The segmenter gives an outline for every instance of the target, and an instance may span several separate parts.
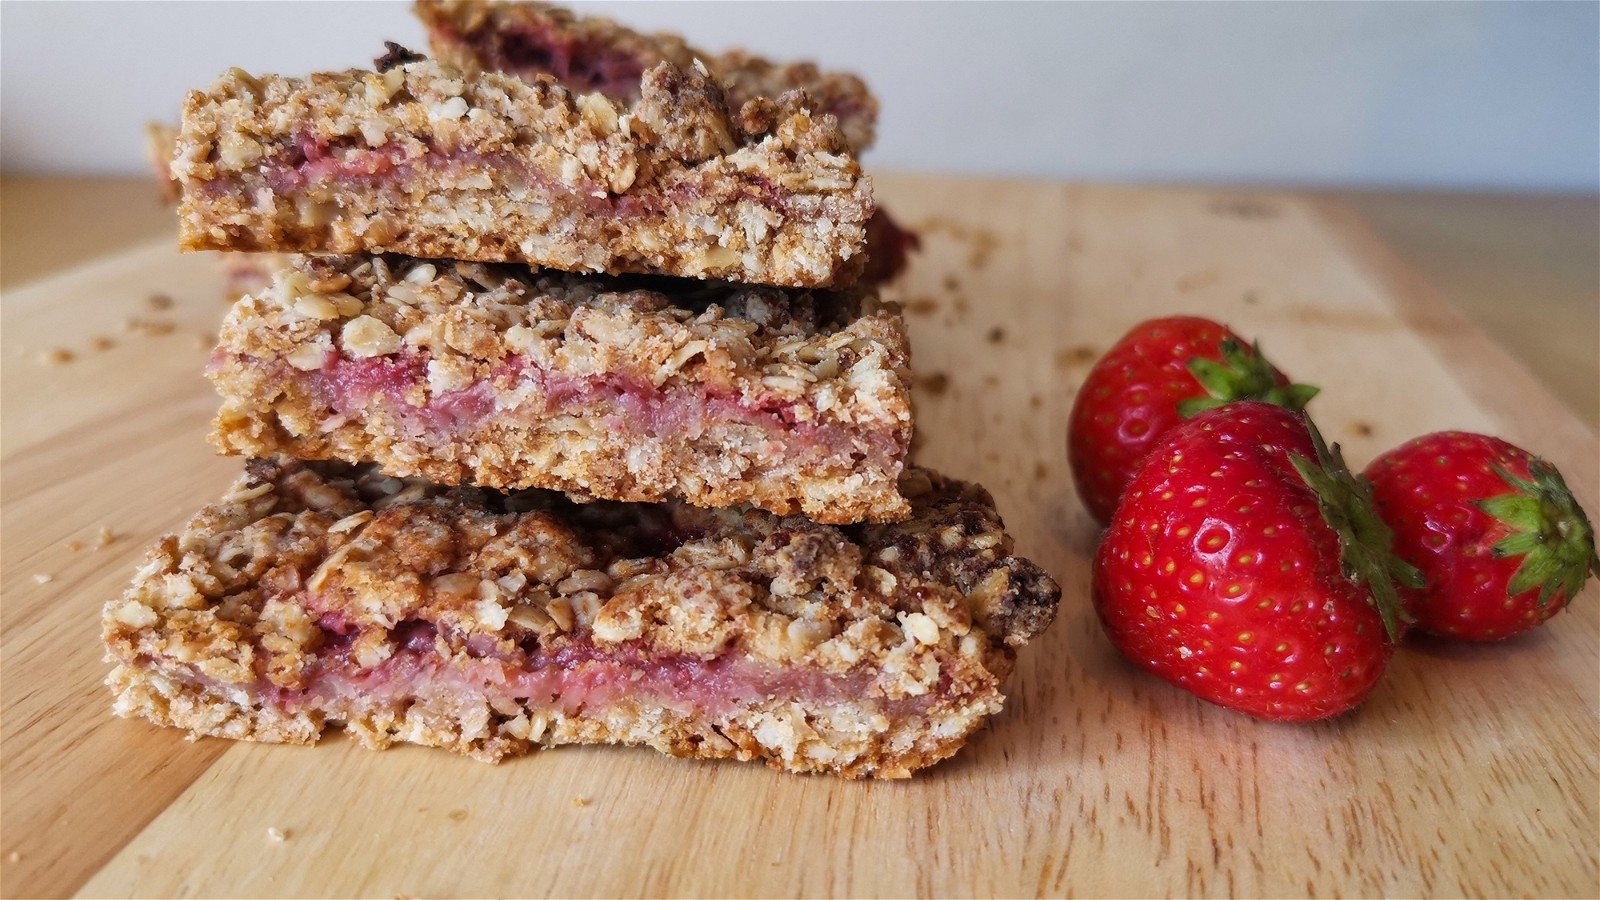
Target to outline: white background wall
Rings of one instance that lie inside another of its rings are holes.
[[[1600,188],[1600,5],[1593,3],[635,3],[574,3],[645,29],[673,29],[709,50],[739,44],[776,57],[814,59],[864,75],[882,100],[881,138],[868,163],[876,167],[1101,180],[1186,181],[1585,190]],[[421,47],[421,30],[401,3],[0,2],[0,164],[6,172],[141,173],[141,124],[149,119],[173,119],[186,88],[204,85],[229,66],[290,73],[368,64],[386,38]]]

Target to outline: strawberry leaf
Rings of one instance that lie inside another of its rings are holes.
[[[1396,583],[1417,589],[1423,586],[1423,573],[1393,554],[1394,534],[1375,511],[1370,485],[1365,478],[1353,475],[1344,462],[1338,445],[1328,446],[1310,418],[1304,417],[1317,457],[1311,461],[1297,454],[1290,454],[1290,462],[1316,496],[1324,521],[1339,535],[1342,569],[1346,578],[1354,584],[1368,588],[1370,601],[1378,611],[1391,641],[1398,639],[1401,621],[1409,621],[1398,594]]]
[[[1181,418],[1191,418],[1204,410],[1241,400],[1257,400],[1299,411],[1320,391],[1318,387],[1303,384],[1279,385],[1274,368],[1261,352],[1259,342],[1246,349],[1233,338],[1224,338],[1218,346],[1222,361],[1201,357],[1192,357],[1187,364],[1189,370],[1209,396],[1184,399],[1176,407]]]
[[[1539,608],[1544,610],[1558,593],[1568,599],[1575,597],[1591,572],[1600,575],[1600,558],[1596,554],[1594,531],[1585,514],[1565,484],[1557,468],[1537,457],[1529,461],[1529,478],[1523,479],[1496,465],[1493,470],[1514,490],[1510,493],[1475,501],[1478,507],[1507,526],[1513,532],[1490,548],[1497,558],[1520,558],[1524,560],[1508,583],[1508,595],[1513,597],[1537,587]]]

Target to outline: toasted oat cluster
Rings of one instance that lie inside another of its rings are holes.
[[[920,469],[907,471],[902,487],[916,511],[905,523],[840,529],[746,509],[706,510],[679,504],[575,504],[550,491],[503,493],[389,477],[366,465],[254,461],[224,499],[154,546],[128,593],[106,606],[103,625],[118,713],[206,735],[276,742],[313,743],[329,724],[340,724],[370,748],[405,742],[444,747],[490,762],[550,745],[610,742],[647,745],[678,756],[766,760],[774,768],[857,777],[902,777],[954,753],[1004,701],[1000,690],[1018,648],[1050,623],[1060,590],[1037,566],[1016,556],[985,491]]]
[[[874,210],[871,190],[831,117],[812,118],[804,94],[750,101],[731,119],[720,87],[700,71],[660,63],[643,74],[638,102],[626,107],[600,94],[575,94],[548,78],[526,81],[500,73],[465,74],[427,59],[376,70],[327,73],[300,79],[251,76],[235,68],[208,90],[189,94],[171,172],[182,190],[180,239],[185,249],[395,253],[483,262],[513,262],[577,272],[641,273],[802,287],[840,286],[855,280],[864,263],[865,224]]]
[[[896,486],[911,439],[909,352],[900,309],[869,294],[821,292],[661,278],[590,276],[400,257],[296,257],[269,289],[241,298],[225,322],[209,374],[223,398],[213,440],[226,453],[379,463],[391,474],[504,489],[542,487],[613,500],[654,501],[674,496],[705,507],[749,503],[778,514],[803,513],[825,523],[898,520],[910,513]]]
[[[418,0],[413,9],[426,27],[434,56],[466,71],[502,71],[525,78],[549,75],[579,91],[594,91],[618,98],[637,99],[640,75],[663,61],[687,70],[699,59],[726,88],[728,108],[736,114],[750,99],[779,97],[792,90],[804,90],[815,104],[813,112],[835,116],[851,149],[858,155],[872,144],[879,104],[861,80],[851,74],[823,72],[810,62],[777,64],[739,50],[716,54],[691,47],[675,34],[641,34],[602,17],[585,17],[545,3],[468,0]]]

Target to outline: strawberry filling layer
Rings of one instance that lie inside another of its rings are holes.
[[[376,403],[401,419],[413,439],[425,442],[469,442],[494,428],[510,425],[531,428],[564,416],[595,419],[622,444],[638,440],[694,442],[731,427],[758,430],[786,462],[837,458],[887,469],[902,462],[906,448],[895,429],[800,421],[798,403],[772,394],[750,396],[692,386],[658,388],[644,380],[617,373],[578,378],[553,375],[520,357],[502,363],[491,378],[462,389],[435,393],[420,407],[406,400],[427,382],[428,356],[409,352],[393,356],[362,359],[333,354],[319,371],[304,372],[285,365],[276,366],[278,379],[291,380],[335,415],[328,428],[365,417]],[[240,364],[255,367],[270,365],[245,357],[235,357]]]
[[[436,627],[424,621],[407,621],[389,632],[395,652],[376,666],[363,668],[351,656],[352,637],[325,630],[326,640],[303,690],[287,690],[263,681],[256,686],[262,700],[291,711],[307,708],[337,708],[340,700],[395,701],[411,698],[482,698],[575,715],[641,699],[687,714],[724,717],[773,697],[793,697],[824,705],[862,697],[870,692],[872,676],[865,668],[842,676],[805,668],[772,668],[729,654],[708,659],[655,653],[640,641],[602,650],[585,637],[568,637],[552,650],[531,636],[509,654],[494,651],[495,641],[481,634],[466,641],[466,657],[440,655]]]
[[[580,92],[599,92],[615,98],[637,93],[647,60],[618,48],[614,42],[603,37],[584,37],[548,27],[529,26],[513,29],[481,29],[466,37],[450,28],[440,28],[444,40],[466,44],[488,69],[510,72],[524,78],[547,73]]]
[[[614,195],[606,184],[587,178],[570,185],[528,165],[511,154],[430,148],[424,155],[411,157],[398,140],[375,148],[361,143],[331,144],[302,133],[273,158],[252,169],[249,175],[223,173],[205,182],[202,190],[212,198],[256,191],[256,171],[264,173],[266,184],[277,197],[293,197],[315,187],[350,185],[371,191],[388,182],[404,186],[425,180],[478,186],[486,174],[493,184],[483,190],[502,194],[508,178],[524,180],[545,197],[563,197],[590,216],[626,219],[657,219],[692,204],[709,190],[690,171],[687,176]],[[717,175],[716,203],[756,202],[790,219],[816,219],[817,211],[792,202],[790,194],[759,174],[747,173],[736,181]]]

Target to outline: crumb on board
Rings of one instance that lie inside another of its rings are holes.
[[[1371,424],[1363,420],[1354,420],[1348,423],[1347,427],[1350,433],[1360,437],[1368,437],[1373,435],[1375,429]]]
[[[1177,290],[1181,293],[1186,293],[1207,287],[1218,282],[1222,277],[1222,273],[1217,269],[1213,267],[1187,274],[1179,278],[1176,283]]]
[[[448,814],[448,818],[452,821],[458,822],[465,821],[468,817],[468,812],[464,809],[453,809]]]
[[[1038,461],[1035,466],[1034,474],[1036,479],[1042,481],[1047,479],[1049,473],[1048,468],[1044,462]]]
[[[1035,393],[1030,396],[1029,401],[1030,408],[1037,410],[1041,408],[1043,404],[1043,399],[1041,395],[1037,393]]]
[[[941,396],[949,387],[949,376],[941,371],[933,371],[917,377],[915,382],[916,386],[922,387],[926,392],[933,396]]]
[[[950,235],[954,239],[968,244],[970,250],[967,262],[970,268],[980,269],[986,266],[993,252],[1000,244],[998,237],[994,232],[984,228],[973,226],[940,216],[934,216],[913,227],[915,231],[930,234],[940,232]]]
[[[281,843],[285,842],[288,837],[288,832],[277,827],[268,827],[266,830],[267,837],[274,842]]]
[[[1094,361],[1099,355],[1099,350],[1091,345],[1083,344],[1059,351],[1056,355],[1055,362],[1058,369],[1066,369]]]
[[[96,535],[95,545],[96,549],[101,549],[106,547],[118,540],[120,535],[107,526],[101,526]]]
[[[197,349],[209,351],[215,347],[216,341],[216,336],[203,332],[194,335],[194,344]]]
[[[114,347],[115,343],[111,338],[98,335],[91,338],[90,342],[90,346],[93,350],[102,352],[110,349]]]
[[[936,311],[938,304],[933,298],[920,297],[911,300],[906,303],[906,310],[913,315],[929,315]]]
[[[32,576],[35,583],[40,585],[47,584],[54,580],[54,576],[47,573],[37,573]]]
[[[1277,206],[1248,197],[1223,197],[1212,201],[1206,208],[1209,213],[1216,216],[1249,220],[1277,218],[1281,213]]]
[[[1000,326],[995,326],[988,332],[987,337],[988,342],[995,344],[1001,343],[1005,340],[1006,334],[1005,329]]]
[[[159,311],[168,309],[173,306],[173,299],[167,294],[158,292],[152,294],[147,297],[147,305],[153,310]]]
[[[944,278],[943,285],[946,290],[951,292],[955,292],[959,290],[961,286],[960,280],[954,275],[948,275]]]
[[[176,330],[176,325],[169,320],[157,319],[144,319],[137,317],[131,317],[127,320],[126,327],[127,331],[150,337],[161,336],[170,334]]]
[[[591,802],[588,798],[579,796],[572,798],[572,804],[574,807],[581,808],[589,806]]]
[[[14,864],[20,861],[22,859],[20,852],[14,850],[7,854],[7,862]]]
[[[974,234],[971,254],[968,262],[972,268],[979,269],[986,267],[993,252],[999,243],[997,236],[991,232],[984,230],[979,230]]]
[[[56,347],[47,351],[40,356],[41,363],[49,365],[60,365],[72,362],[75,358],[75,354],[71,351],[65,348]]]
[[[65,548],[70,552],[80,552],[83,548],[84,545],[79,540],[70,540],[65,544]]]

